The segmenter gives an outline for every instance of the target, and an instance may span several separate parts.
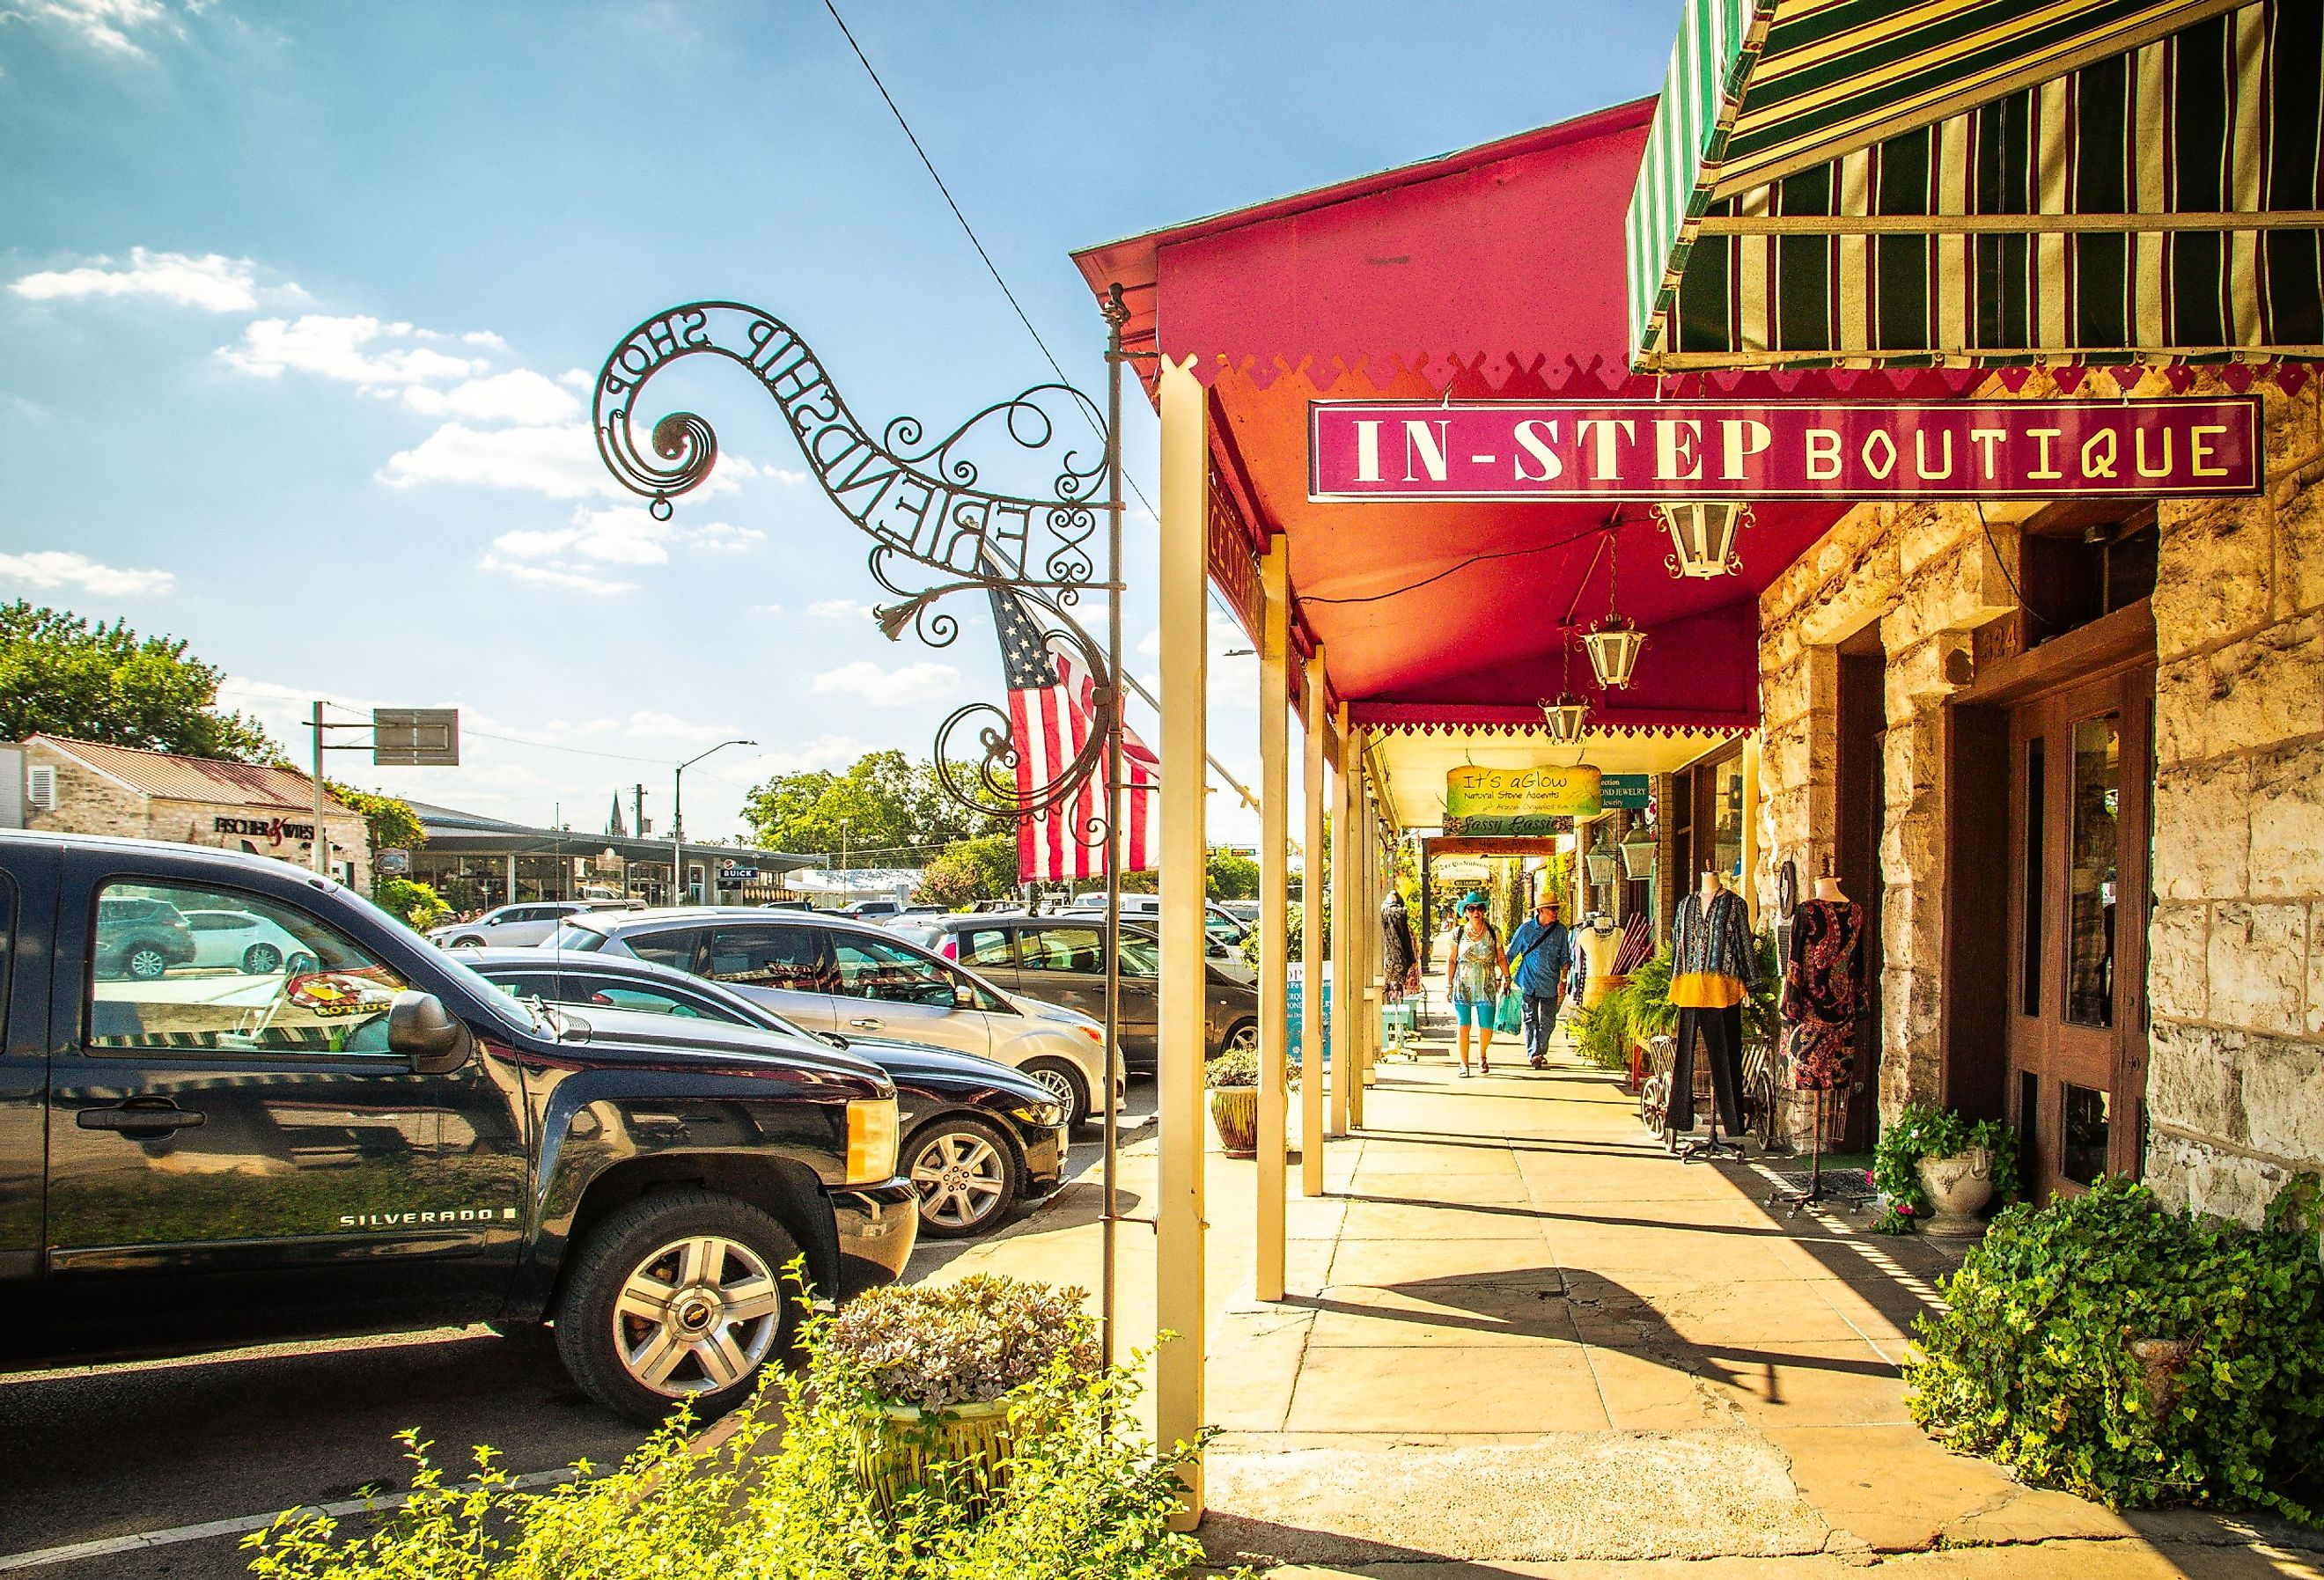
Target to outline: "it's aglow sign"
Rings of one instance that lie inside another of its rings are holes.
[[[1310,405],[1311,500],[1566,500],[2040,498],[2116,494],[2143,497],[2257,493],[2264,478],[2259,402],[2255,397],[2176,400],[1838,403],[1817,402],[1316,402]]]
[[[1600,809],[1601,775],[1596,767],[1585,766],[1505,769],[1463,766],[1448,771],[1443,829],[1445,836],[1540,836],[1556,832],[1559,818],[1595,816]]]

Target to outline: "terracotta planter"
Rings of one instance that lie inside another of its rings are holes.
[[[1944,1159],[1922,1158],[1916,1168],[1934,1210],[1931,1220],[1925,1226],[1927,1233],[1939,1235],[1976,1235],[1984,1226],[1978,1215],[1993,1197],[1993,1152],[1980,1146]]]
[[[1016,1438],[1009,1419],[1010,1396],[992,1400],[964,1404],[934,1413],[908,1405],[881,1405],[888,1425],[877,1431],[865,1431],[858,1439],[856,1471],[883,1512],[892,1512],[911,1489],[927,1484],[931,1466],[943,1464],[957,1465],[968,1483],[959,1494],[978,1505],[1005,1485]]]
[[[1210,1090],[1211,1111],[1226,1156],[1249,1159],[1256,1156],[1257,1104],[1258,1092],[1256,1086],[1221,1086]]]
[[[1581,1007],[1586,1010],[1596,1009],[1609,993],[1628,984],[1630,979],[1628,974],[1607,975],[1590,979],[1585,987]]]

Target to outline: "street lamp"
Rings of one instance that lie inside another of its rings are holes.
[[[757,741],[739,738],[722,742],[677,766],[675,771],[672,820],[673,862],[671,891],[673,904],[683,887],[684,878],[682,796],[682,778],[685,769],[731,745],[757,745]],[[715,901],[715,877],[706,873],[706,889],[711,892],[706,897]]]

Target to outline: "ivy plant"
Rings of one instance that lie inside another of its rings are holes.
[[[2020,1186],[2015,1132],[1995,1120],[1969,1121],[1954,1111],[1916,1103],[1907,1104],[1895,1121],[1882,1127],[1868,1180],[1887,1199],[1888,1210],[1872,1226],[1876,1233],[1909,1234],[1932,1211],[1917,1167],[1923,1159],[1947,1159],[1977,1148],[1989,1149],[1993,1156],[1992,1180],[1996,1199],[2006,1202]]]
[[[2324,1497],[2324,1265],[2297,1202],[2260,1231],[2164,1208],[2144,1185],[2107,1177],[2081,1195],[2007,1208],[1943,1288],[1950,1309],[1916,1325],[1921,1358],[1905,1367],[1913,1418],[1950,1447],[2000,1461],[2033,1484],[2062,1489],[2119,1508],[2181,1501],[2230,1508],[2260,1506],[2314,1524]]]

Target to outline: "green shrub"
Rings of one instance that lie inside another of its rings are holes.
[[[1259,1086],[1261,1073],[1259,1051],[1251,1049],[1231,1048],[1207,1061],[1204,1072],[1205,1086],[1211,1089]],[[1302,1067],[1295,1062],[1287,1062],[1286,1073],[1286,1091],[1298,1089]]]
[[[1881,1129],[1868,1180],[1888,1200],[1888,1210],[1871,1226],[1877,1234],[1909,1234],[1933,1209],[1917,1169],[1921,1159],[1944,1159],[1980,1146],[1993,1152],[1992,1183],[1996,1200],[2006,1203],[2019,1188],[2015,1132],[1995,1120],[1969,1122],[1954,1111],[1914,1102]]]
[[[2008,1464],[2025,1480],[2125,1508],[2174,1501],[2267,1508],[2314,1523],[2324,1458],[2324,1277],[2312,1229],[2284,1224],[2256,1232],[2164,1209],[2144,1186],[2108,1177],[2080,1196],[2006,1209],[1943,1289],[1950,1310],[1917,1324],[1922,1359],[1906,1366],[1913,1418],[1951,1447]]]
[[[802,1326],[807,1363],[798,1373],[770,1378],[722,1444],[696,1453],[681,1414],[613,1474],[532,1494],[517,1490],[490,1450],[477,1450],[475,1480],[449,1486],[420,1442],[405,1435],[414,1469],[411,1501],[369,1533],[346,1537],[329,1517],[292,1512],[246,1539],[260,1580],[632,1580],[650,1575],[753,1580],[1175,1580],[1203,1555],[1194,1537],[1171,1533],[1184,1452],[1157,1454],[1123,1433],[1137,1388],[1130,1369],[1091,1374],[1079,1354],[1089,1324],[1076,1313],[1046,1366],[1009,1395],[1018,1436],[1005,1484],[987,1493],[981,1466],[934,1465],[891,1513],[881,1511],[858,1468],[865,1443],[902,1428],[877,1408],[861,1358],[833,1338],[835,1317],[811,1316]]]
[[[1627,987],[1609,993],[1595,1008],[1577,1012],[1575,1032],[1577,1051],[1594,1067],[1609,1070],[1625,1070],[1629,1067],[1629,993]]]
[[[380,907],[422,932],[451,915],[451,909],[430,885],[400,877],[383,875],[374,882],[374,899]]]

